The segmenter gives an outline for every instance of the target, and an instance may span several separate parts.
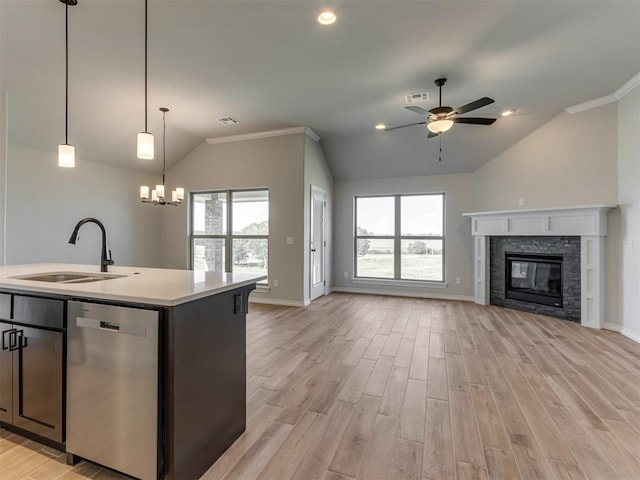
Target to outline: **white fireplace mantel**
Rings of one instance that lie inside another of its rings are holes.
[[[489,304],[489,251],[487,238],[491,236],[581,236],[581,325],[593,328],[601,328],[604,322],[605,290],[605,237],[607,233],[607,212],[617,205],[598,205],[573,207],[466,213],[463,215],[471,218],[474,241],[474,299],[476,304]]]

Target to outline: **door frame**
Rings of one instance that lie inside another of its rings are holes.
[[[308,245],[309,251],[309,301],[313,300],[327,294],[326,274],[327,270],[326,242],[326,218],[327,196],[327,191],[321,188],[311,184],[309,209],[309,224],[310,228],[309,233],[309,241]],[[323,201],[322,216],[322,266],[323,288],[322,294],[318,293],[314,296],[313,293],[313,260],[314,256],[312,251],[313,247],[314,196],[319,195]]]

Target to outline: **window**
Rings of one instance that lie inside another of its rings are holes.
[[[355,197],[355,228],[354,237],[355,277],[366,278],[444,282],[444,194],[412,194],[408,195],[367,196]]]
[[[236,190],[191,193],[191,239],[192,269],[202,271],[220,271],[249,273],[263,275],[268,275],[268,259],[269,203],[268,190]]]

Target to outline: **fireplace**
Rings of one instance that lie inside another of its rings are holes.
[[[463,214],[471,219],[471,231],[474,241],[474,301],[479,304],[493,304],[580,322],[584,326],[601,329],[605,324],[605,240],[607,233],[607,213],[617,205],[592,205],[588,206],[572,206],[561,208],[521,209],[517,210],[468,213]],[[508,298],[505,294],[505,255],[508,251],[526,254],[561,255],[563,260],[561,269],[562,307],[529,302]]]
[[[512,252],[505,252],[505,297],[511,299],[557,307],[562,307],[562,267],[563,259],[562,255],[549,255],[527,254]]]

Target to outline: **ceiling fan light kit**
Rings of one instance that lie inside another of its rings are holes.
[[[436,134],[440,134],[445,132],[449,130],[454,124],[453,120],[448,119],[438,119],[431,121],[427,123],[427,129],[432,132]]]
[[[494,100],[488,97],[484,97],[455,109],[451,107],[442,105],[442,88],[445,84],[447,79],[443,77],[435,80],[435,84],[439,89],[439,105],[428,111],[415,105],[405,106],[404,108],[415,113],[426,116],[426,120],[424,121],[385,129],[392,130],[405,127],[426,124],[428,132],[427,138],[438,136],[452,128],[454,123],[481,125],[492,125],[497,120],[494,118],[462,117],[458,116],[488,105],[494,103]]]

